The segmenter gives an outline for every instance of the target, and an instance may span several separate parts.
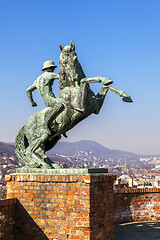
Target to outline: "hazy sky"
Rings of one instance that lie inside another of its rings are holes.
[[[37,90],[33,93],[34,98],[38,105],[37,109],[32,107],[26,95],[25,91],[41,73],[43,61],[51,59],[59,66],[59,54],[60,56],[59,43],[64,46],[69,44],[72,39],[75,43],[77,55],[87,77],[103,76],[108,77],[114,81],[113,86],[123,90],[132,96],[134,103],[130,104],[122,102],[121,98],[113,93],[109,92],[99,115],[93,115],[68,132],[68,141],[76,141],[84,139],[94,140],[109,148],[122,150],[145,154],[160,154],[160,41],[160,0],[85,0],[77,1],[73,0],[65,1],[56,1],[50,0],[46,1],[36,0],[18,1],[20,0],[10,1],[0,1],[0,79],[1,83],[0,92],[0,108],[1,112],[0,123],[0,141],[9,142],[13,142],[18,131],[32,114],[45,107]],[[95,92],[99,91],[101,84],[92,84],[91,87]],[[58,94],[58,80],[53,86],[53,90],[56,95]],[[56,71],[58,74],[58,67]]]

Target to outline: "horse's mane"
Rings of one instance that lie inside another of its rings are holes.
[[[72,71],[73,69],[75,73],[76,71],[77,76],[77,80],[76,81],[79,83],[81,79],[86,77],[80,64],[78,60],[76,59],[75,63],[72,55],[70,54],[69,49],[71,49],[71,47],[70,46],[66,46],[63,50],[60,56],[59,65],[60,65],[59,72],[59,89],[61,90],[66,87],[68,87],[75,86],[75,79],[73,82]],[[72,51],[74,51],[73,48]]]
[[[67,79],[67,74],[65,70],[66,68],[66,66],[61,64],[60,63],[59,74],[59,89],[61,90],[66,87],[69,86],[73,85],[74,84],[70,82],[69,79],[68,77]]]

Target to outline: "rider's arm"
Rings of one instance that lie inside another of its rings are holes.
[[[48,79],[47,77],[46,85],[48,85],[48,83],[52,86],[53,83],[55,79],[59,79],[59,74],[53,73],[49,73],[52,75],[49,75]]]
[[[52,78],[55,79],[59,79],[59,74],[53,73],[52,73]]]
[[[31,104],[33,107],[38,105],[34,102],[32,95],[32,90],[33,92],[36,88],[35,84],[34,84],[30,86],[26,91],[28,98],[31,103]]]

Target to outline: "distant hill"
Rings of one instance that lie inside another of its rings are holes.
[[[0,154],[5,153],[9,154],[7,155],[11,155],[15,156],[14,149],[14,144],[12,144],[0,142]]]
[[[120,157],[128,159],[139,159],[140,156],[136,154],[129,152],[122,151],[118,150],[112,150],[105,147],[95,141],[83,140],[82,141],[74,142],[75,143],[67,142],[58,142],[56,146],[52,149],[49,152],[49,154],[68,155],[72,155],[76,152],[83,151],[87,152],[91,152],[93,155],[98,157],[102,159],[111,158],[115,158]]]
[[[57,163],[64,167],[64,168],[68,168],[73,167],[73,163],[66,158],[64,157],[59,157],[61,156],[47,154],[50,159],[55,163]]]
[[[95,141],[87,140],[80,140],[82,141],[74,142],[61,142],[63,141],[58,142],[54,148],[47,152],[50,155],[55,155],[55,154],[68,156],[73,155],[77,152],[83,151],[86,152],[90,152],[95,156],[102,159],[103,160],[109,158],[119,158],[119,157],[128,159],[139,159],[140,156],[142,156],[143,155],[138,155],[130,152],[128,152],[117,150],[112,150],[105,147]],[[9,143],[0,142],[0,154],[5,153],[6,153],[9,155],[14,155],[15,157],[14,148],[14,142],[13,144]]]
[[[14,149],[14,143],[8,143],[0,142],[0,156],[3,156],[3,153],[7,154],[8,158],[10,156],[14,156],[15,158],[14,162],[13,160],[12,163],[13,165],[18,163],[19,162],[15,154]],[[70,167],[74,164],[66,158],[62,158],[61,156],[50,155],[48,152],[48,155],[52,161],[56,163],[60,163],[63,166]],[[1,167],[2,159],[1,158],[0,165],[0,169]],[[8,161],[7,164],[11,163],[10,162],[10,160],[5,160]]]

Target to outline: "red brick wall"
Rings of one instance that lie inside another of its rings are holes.
[[[67,239],[94,240],[114,240],[114,218],[113,201],[114,197],[113,186],[113,182],[116,178],[112,175],[106,174],[67,175],[34,174],[13,174],[7,178],[7,198],[18,198],[16,218],[15,231],[16,240],[30,240],[47,239],[52,240],[56,239],[63,240]]]
[[[106,178],[106,176],[99,176],[99,178],[93,178],[93,179],[90,192],[90,205],[91,203],[90,214],[91,218],[90,219],[91,229],[92,227],[91,238],[93,240],[98,240],[96,239],[103,240],[114,240],[114,196],[113,185],[114,177],[113,175],[111,176]]]
[[[158,188],[147,188],[143,189],[133,189],[125,190],[123,189],[119,190],[115,190],[114,204],[115,212],[115,222],[120,223],[130,222],[141,221],[159,221],[160,219],[160,189]]]
[[[0,239],[3,240],[14,240],[14,231],[15,215],[15,211],[16,199],[6,199],[4,200],[0,200]]]

